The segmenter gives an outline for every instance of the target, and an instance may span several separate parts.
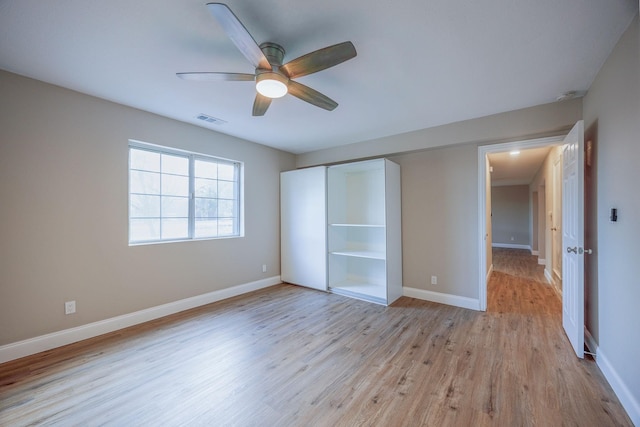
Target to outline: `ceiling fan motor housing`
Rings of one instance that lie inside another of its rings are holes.
[[[273,66],[279,67],[282,65],[285,52],[284,48],[276,43],[268,42],[264,42],[259,46],[262,51],[266,57],[269,63]]]
[[[260,48],[273,68],[270,70],[259,68],[256,69],[256,87],[259,93],[270,98],[279,98],[286,95],[289,82],[289,78],[280,69],[285,53],[284,48],[275,43],[269,42],[260,44]]]

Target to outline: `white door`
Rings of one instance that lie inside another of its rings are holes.
[[[321,166],[291,171],[281,173],[281,281],[327,291],[327,245],[326,228],[327,224],[326,215],[326,167]]]
[[[563,252],[562,241],[562,213],[561,209],[562,203],[562,161],[560,157],[553,165],[553,185],[552,228],[552,260],[551,264],[553,281],[557,286],[561,286],[562,276],[562,256]]]
[[[563,286],[562,299],[563,311],[562,316],[564,329],[578,357],[584,358],[584,202],[584,148],[583,121],[578,121],[564,140],[563,159],[562,224],[562,245],[563,249],[562,264]]]

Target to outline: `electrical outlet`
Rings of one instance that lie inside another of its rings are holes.
[[[431,276],[431,283],[432,285],[436,285],[437,283],[437,276]]]
[[[268,265],[264,264],[262,266],[262,272],[265,273],[267,272],[267,266]]]
[[[76,312],[76,301],[68,301],[66,302],[65,303],[65,314],[67,315],[72,314]]]

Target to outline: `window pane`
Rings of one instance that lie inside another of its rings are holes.
[[[131,148],[130,151],[130,168],[142,170],[160,172],[160,154],[153,152]]]
[[[188,218],[189,214],[189,201],[188,197],[172,197],[162,196],[162,217],[175,217]]]
[[[131,219],[129,222],[129,241],[139,241],[160,240],[160,219]]]
[[[218,181],[218,197],[224,199],[233,199],[234,197],[234,184],[233,182],[225,181]]]
[[[155,194],[160,194],[160,174],[153,172],[131,171],[130,174],[130,193]]]
[[[229,164],[222,163],[218,164],[218,179],[232,181],[236,180],[235,179],[235,169],[236,169],[234,164]]]
[[[235,204],[233,200],[218,200],[218,217],[233,217],[234,215],[234,204]]]
[[[215,219],[206,219],[208,220],[200,219],[196,219],[195,226],[195,238],[213,237],[217,236],[217,227],[218,221]]]
[[[213,218],[217,217],[217,199],[207,199],[195,198],[195,218]]]
[[[178,219],[162,219],[162,228],[161,239],[173,239],[188,238],[188,218],[182,218]]]
[[[217,197],[217,181],[208,179],[196,178],[195,181],[195,193],[196,197],[204,197],[213,198]]]
[[[183,152],[174,149],[158,147],[132,141],[129,150],[129,242],[134,243],[147,243],[172,240],[237,236],[241,227],[239,194],[241,194],[239,173],[242,164],[201,154]]]
[[[221,219],[219,220],[218,221],[218,235],[221,236],[227,236],[234,235],[235,233],[234,220],[232,219]]]
[[[168,195],[188,197],[189,193],[189,178],[187,177],[171,175],[162,174],[162,195]]]
[[[213,162],[206,161],[200,160],[195,160],[195,177],[202,178],[217,179],[217,163]]]
[[[138,218],[142,217],[147,218],[151,217],[160,218],[160,196],[150,195],[152,196],[144,195],[138,195],[132,194],[130,197],[130,218]]]
[[[189,161],[188,157],[178,156],[174,155],[162,154],[162,172],[165,173],[187,176],[189,175]]]

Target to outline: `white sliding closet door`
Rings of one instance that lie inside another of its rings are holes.
[[[285,282],[321,290],[327,290],[327,235],[326,231],[327,219],[327,190],[326,167],[321,166],[291,171],[281,173],[281,279]]]

